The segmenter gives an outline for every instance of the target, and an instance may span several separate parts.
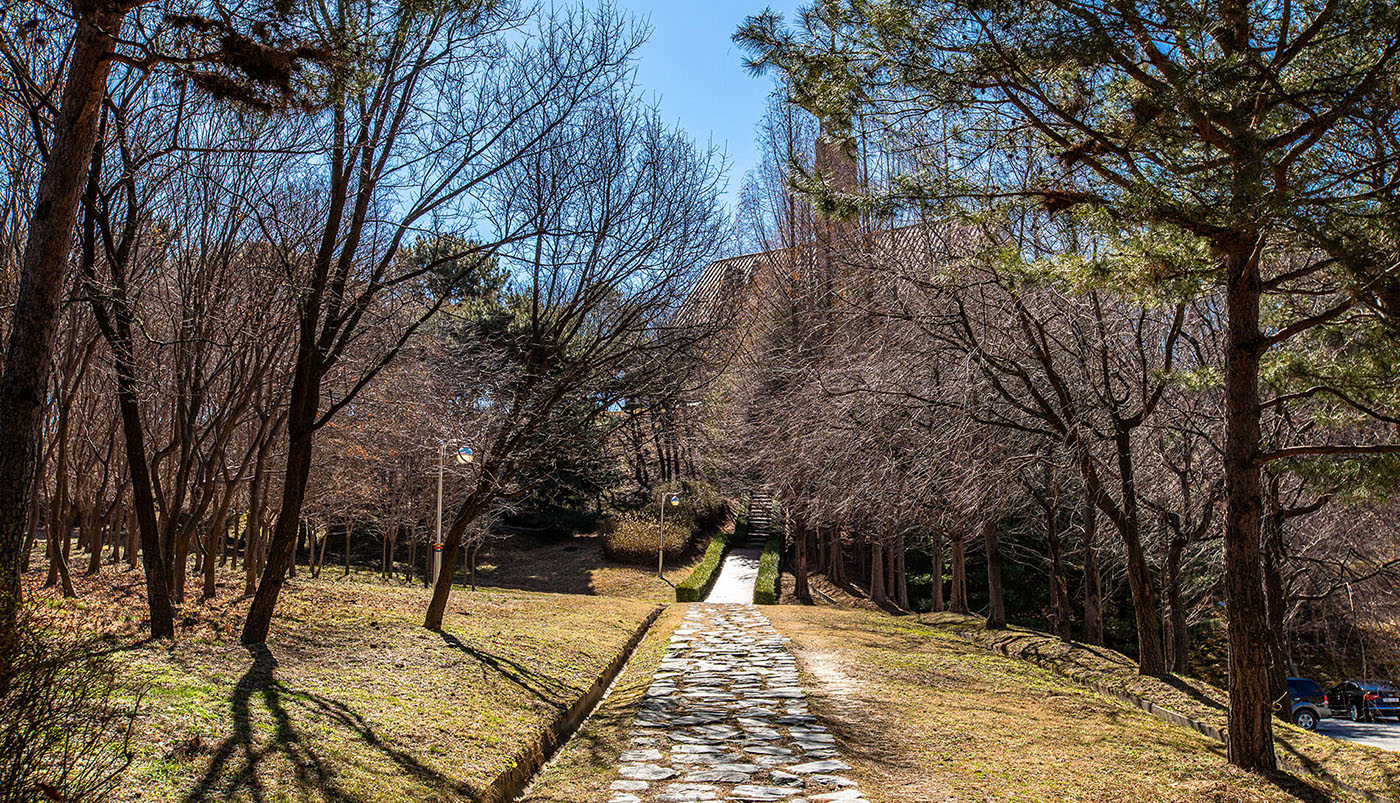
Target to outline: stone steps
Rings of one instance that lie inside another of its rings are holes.
[[[765,491],[756,491],[751,493],[749,507],[748,530],[745,546],[761,548],[773,531],[772,511],[773,505],[772,495]]]

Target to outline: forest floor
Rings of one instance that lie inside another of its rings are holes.
[[[609,560],[603,555],[603,537],[591,533],[552,539],[517,537],[491,542],[482,548],[477,564],[477,584],[483,587],[572,594],[628,597],[662,603],[675,602],[674,587],[656,577],[654,561],[646,566],[627,564]],[[708,539],[700,538],[684,557],[665,565],[665,578],[672,584],[683,581],[703,556]]]
[[[99,578],[75,578],[80,597],[63,601],[50,588],[31,595],[57,627],[104,635],[128,680],[144,689],[133,764],[115,800],[205,801],[222,800],[411,801],[474,798],[561,712],[583,695],[655,606],[648,600],[504,590],[455,590],[440,633],[419,626],[430,594],[420,586],[299,577],[287,584],[267,647],[250,651],[236,640],[246,606],[239,578],[230,575],[215,600],[182,606],[176,644],[154,644],[138,640],[144,600],[139,571],[107,568]]]

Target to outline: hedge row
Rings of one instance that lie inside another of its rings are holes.
[[[717,576],[730,542],[742,543],[747,534],[747,520],[745,512],[741,510],[737,517],[733,534],[729,534],[721,530],[713,536],[701,560],[686,579],[676,586],[676,598],[678,602],[693,602],[702,600],[709,592]]]
[[[778,598],[779,563],[783,545],[782,535],[774,533],[766,542],[760,558],[754,593],[754,604],[768,605],[777,604]]]

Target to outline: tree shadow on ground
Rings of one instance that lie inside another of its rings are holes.
[[[1342,784],[1345,783],[1320,762],[1302,752],[1292,745],[1281,739],[1276,738],[1275,743],[1281,758],[1290,762],[1308,773],[1333,783]],[[1386,799],[1395,799],[1395,792],[1400,789],[1400,774],[1383,762],[1373,760],[1368,763],[1388,787]],[[1281,771],[1274,774],[1284,778],[1293,778],[1290,774]]]
[[[254,801],[279,800],[289,798],[288,789],[269,789],[263,774],[272,770],[269,763],[280,760],[290,763],[295,784],[302,799],[320,799],[337,803],[359,803],[367,799],[346,790],[337,783],[334,762],[323,755],[315,740],[299,727],[289,704],[330,719],[334,724],[353,732],[359,740],[393,761],[407,775],[428,787],[475,800],[477,792],[469,785],[444,775],[404,751],[387,744],[364,717],[342,702],[326,696],[290,687],[276,678],[277,660],[263,644],[249,647],[254,662],[236,684],[230,698],[232,731],[214,750],[207,769],[184,799],[185,803],[229,799],[242,794]],[[259,704],[272,717],[274,732],[261,744],[255,735],[254,726]]]
[[[446,631],[438,630],[438,634],[446,644],[475,660],[483,667],[493,671],[539,700],[556,709],[563,710],[574,704],[587,691],[586,687],[578,687],[530,668],[516,661],[466,644]]]
[[[1208,708],[1223,713],[1228,711],[1228,705],[1206,694],[1192,683],[1175,675],[1168,675],[1158,678],[1163,684],[1175,689],[1204,706]]]

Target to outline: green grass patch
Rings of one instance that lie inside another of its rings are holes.
[[[778,590],[779,566],[783,543],[783,535],[775,533],[766,541],[760,558],[754,593],[754,603],[762,605],[777,605],[779,595]]]
[[[684,608],[673,607],[666,610],[651,628],[616,681],[609,694],[574,736],[536,778],[519,803],[574,803],[610,800],[614,793],[608,786],[617,779],[618,755],[631,746],[628,741],[635,717],[669,644],[669,637],[684,619]]]
[[[703,556],[687,578],[676,586],[675,594],[677,602],[696,602],[704,599],[713,585],[730,543],[740,543],[747,536],[747,517],[744,511],[739,512],[732,534],[723,530],[716,533],[710,541]]]
[[[440,632],[420,627],[430,592],[423,588],[300,576],[284,590],[268,645],[250,650],[238,645],[238,628],[248,604],[231,575],[214,601],[182,606],[179,639],[174,645],[134,641],[128,632],[112,656],[133,688],[145,687],[134,745],[135,759],[119,790],[106,799],[118,801],[348,801],[382,803],[476,799],[555,718],[582,696],[654,608],[651,602],[630,598],[539,593],[513,590],[454,591]],[[103,611],[131,609],[130,594],[139,592],[139,572],[108,575],[112,594],[92,593],[88,600]],[[88,611],[82,622],[118,622],[117,617]]]

